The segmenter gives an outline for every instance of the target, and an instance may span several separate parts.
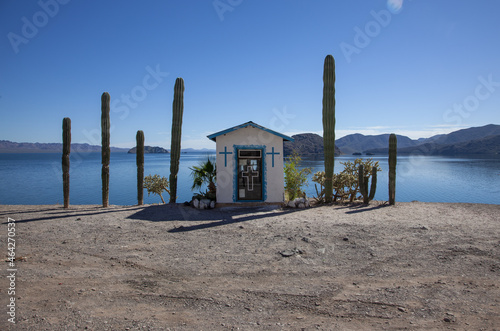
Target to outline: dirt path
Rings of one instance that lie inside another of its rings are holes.
[[[500,330],[500,205],[413,203],[401,203],[392,208],[374,203],[368,206],[326,206],[300,210],[281,209],[276,207],[220,208],[199,211],[182,205],[158,205],[122,207],[74,206],[65,211],[61,206],[0,206],[0,237],[3,254],[7,257],[7,217],[15,218],[16,238],[16,324],[9,323],[7,312],[9,280],[5,277],[0,278],[0,295],[1,301],[0,330],[293,330],[398,330],[403,329]],[[7,274],[8,263],[4,262],[2,274]]]

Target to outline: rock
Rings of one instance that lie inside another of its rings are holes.
[[[301,203],[303,202],[300,203],[296,206],[301,209],[302,209],[306,208],[305,203]]]
[[[310,207],[310,204],[309,199],[305,199],[305,207],[308,208]]]
[[[210,205],[211,201],[208,199],[201,199],[200,204],[202,203],[204,204],[204,208],[202,209],[206,209],[210,207]]]
[[[210,207],[211,209],[215,208],[215,202],[213,199],[210,203]]]
[[[296,254],[296,251],[294,250],[285,250],[280,252],[279,253],[284,257],[290,257]]]
[[[198,199],[194,199],[193,202],[193,204],[192,204],[194,208],[199,208],[200,201]]]
[[[199,209],[206,209],[207,207],[207,206],[203,200],[200,200],[199,205]]]
[[[296,206],[294,201],[289,201],[287,205],[288,207],[295,208]]]

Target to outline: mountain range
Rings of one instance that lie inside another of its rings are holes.
[[[302,134],[298,134],[291,137],[295,140],[293,142],[289,141],[284,141],[284,156],[288,156],[293,154],[295,152],[302,156],[323,155],[324,153],[323,139],[320,135],[312,133],[306,133]],[[335,149],[335,155],[340,155],[341,151],[336,144]]]
[[[436,135],[429,138],[423,138],[415,140],[405,136],[397,135],[398,141],[398,153],[401,154],[440,155],[481,154],[500,155],[500,125],[489,124],[481,127],[474,127],[460,130],[447,134]],[[336,140],[335,155],[341,154],[350,155],[354,153],[359,154],[387,154],[389,134],[373,135],[351,134]],[[304,133],[292,136],[295,142],[284,142],[284,155],[287,156],[295,152],[302,156],[323,155],[323,140],[321,136],[313,133]],[[4,140],[0,140],[0,153],[62,153],[62,143],[18,143]],[[71,152],[100,152],[102,147],[98,145],[80,144],[71,144]],[[180,150],[184,153],[195,152],[214,153],[214,149],[196,149],[189,148]],[[130,148],[121,148],[111,147],[111,152],[129,152]],[[163,152],[160,150],[150,146],[150,152]]]
[[[62,153],[62,143],[27,143],[25,142],[21,143],[13,142],[5,140],[0,140],[0,153]],[[90,152],[101,152],[101,145],[90,145],[86,143],[72,143],[71,146],[71,152],[83,153]],[[126,148],[109,147],[111,152],[121,152],[126,153],[130,149]]]
[[[500,125],[489,124],[481,127],[474,127],[460,130],[447,134],[436,135],[429,138],[422,138],[415,140],[405,136],[397,135],[398,143],[398,154],[408,154],[417,153],[421,155],[454,155],[477,154],[491,154],[496,155],[500,154]],[[358,154],[388,154],[388,146],[389,134],[371,135],[351,134],[336,140],[335,153],[347,155]],[[285,142],[285,147],[284,155],[289,155],[294,151],[303,156],[314,155],[318,155],[323,153],[323,144],[322,137],[316,134],[308,133],[293,135],[295,142]]]

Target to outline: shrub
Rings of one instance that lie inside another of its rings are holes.
[[[344,170],[340,173],[333,175],[333,181],[334,195],[333,199],[334,203],[338,198],[342,201],[349,199],[350,202],[353,202],[359,190],[359,165],[363,164],[364,177],[369,179],[372,174],[372,168],[376,168],[378,172],[381,171],[377,160],[375,163],[372,158],[364,160],[360,158],[353,160],[355,161],[339,162],[344,166]],[[316,188],[317,196],[314,198],[319,202],[324,202],[324,182],[325,174],[323,170],[322,172],[316,172],[313,176],[312,180],[320,185],[320,191]]]
[[[285,181],[285,193],[288,200],[292,200],[298,197],[304,196],[305,193],[302,191],[302,187],[307,184],[307,176],[312,172],[311,168],[303,168],[299,170],[299,165],[301,161],[301,157],[295,152],[285,163],[284,169]]]
[[[150,175],[146,176],[144,179],[144,188],[146,188],[148,192],[148,197],[151,193],[156,194],[160,196],[162,203],[166,204],[162,196],[162,192],[165,191],[170,195],[169,184],[168,180],[164,177],[160,177],[159,175],[155,174],[154,176]]]

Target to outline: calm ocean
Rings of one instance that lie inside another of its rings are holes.
[[[500,158],[478,157],[465,158],[439,157],[411,157],[403,156],[398,158],[396,200],[406,202],[417,200],[425,202],[460,202],[500,204]],[[63,204],[62,184],[61,154],[0,154],[0,204]],[[72,153],[70,173],[70,204],[101,204],[101,153]],[[112,153],[110,165],[110,191],[109,198],[110,204],[121,205],[137,205],[135,154]],[[207,159],[208,153],[183,153],[181,157],[178,178],[178,202],[189,201],[195,192],[191,191],[192,181],[189,168]],[[145,154],[145,175],[158,174],[168,178],[170,166],[170,154]],[[387,157],[373,157],[374,161],[379,161],[382,171],[378,173],[378,182],[375,200],[388,200],[388,175]],[[323,160],[306,158],[301,165],[313,168],[313,173],[323,169]],[[353,156],[336,157],[335,172],[340,172],[343,168],[340,161],[355,160]],[[160,203],[160,197],[154,195],[148,196],[145,191],[145,203]],[[315,196],[314,183],[310,180],[306,191],[309,197]],[[163,198],[168,201],[169,197],[166,193]]]

